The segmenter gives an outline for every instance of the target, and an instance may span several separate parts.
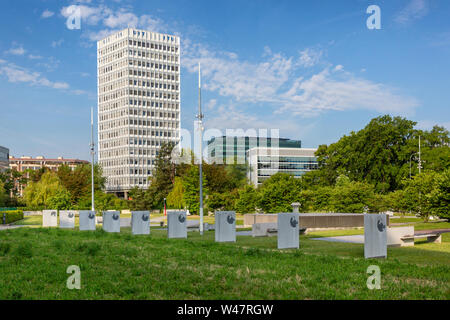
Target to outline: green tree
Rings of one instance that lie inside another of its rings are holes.
[[[152,197],[151,199],[151,195],[152,194],[147,191],[137,187],[134,187],[129,193],[129,198],[130,196],[131,200],[129,200],[129,205],[132,210],[151,210],[154,206],[154,202]]]
[[[413,128],[416,123],[400,117],[391,117],[386,115],[371,120],[369,124],[363,129],[357,132],[351,132],[349,136],[344,136],[337,142],[328,146],[321,146],[317,152],[318,159],[321,169],[326,172],[326,176],[331,184],[341,170],[345,172],[352,181],[363,181],[375,185],[376,190],[383,193],[397,189],[405,175],[405,170],[408,163],[410,154],[406,152],[405,147],[408,141],[414,136],[414,132]]]
[[[437,215],[442,218],[450,218],[450,170],[449,168],[436,177],[435,183],[435,187],[431,193],[430,198],[431,205],[431,209],[432,213]]]
[[[167,197],[167,205],[169,208],[176,209],[183,209],[185,205],[184,206],[183,197],[184,191],[182,178],[180,177],[175,177],[175,182],[173,188]]]
[[[259,200],[259,195],[257,191],[254,187],[250,185],[246,185],[246,186],[239,190],[238,195],[235,206],[235,210],[240,213],[252,213],[256,212]]]
[[[198,166],[191,166],[191,167],[182,178],[182,182],[184,191],[183,196],[183,202],[189,211],[194,214],[199,214],[199,202],[200,198],[199,191],[199,170]],[[203,174],[203,200],[205,204],[205,197],[208,192],[208,182],[205,176]]]
[[[173,186],[175,180],[176,170],[176,166],[173,160],[173,153],[175,144],[171,142],[167,143],[163,143],[157,153],[155,164],[155,168],[150,179],[150,185],[145,194],[137,197],[134,201],[134,206],[142,207],[151,205],[151,208],[162,208],[163,204],[163,199],[167,197]],[[135,203],[138,201],[143,201],[146,203],[139,204]]]
[[[56,190],[56,193],[53,194],[49,196],[46,202],[46,206],[49,208],[60,210],[67,210],[72,208],[71,200],[71,196],[70,192],[63,188]]]
[[[48,200],[53,196],[57,195],[59,191],[65,189],[55,172],[48,171],[43,173],[40,180],[37,182],[32,181],[27,186],[24,191],[24,198],[26,203],[28,207],[38,207],[43,206],[47,208],[50,206]]]
[[[415,176],[411,179],[405,179],[404,182],[405,185],[404,192],[406,207],[405,209],[414,213],[422,217],[426,221],[428,221],[430,215],[433,211],[433,194],[435,193],[436,183],[438,176],[437,172],[431,171],[425,171]]]
[[[406,213],[408,209],[408,205],[406,200],[405,191],[405,190],[400,189],[385,195],[385,200],[387,208],[387,209],[392,211],[401,213],[403,218],[405,212]]]
[[[325,186],[326,187],[321,187],[314,189],[304,189],[301,191],[299,196],[300,200],[301,208],[302,212],[328,212],[331,210],[330,205],[330,199],[332,195],[334,188]]]
[[[371,211],[376,211],[373,207],[375,203],[375,195],[373,186],[362,182],[352,182],[344,176],[340,176],[337,181],[336,186],[332,191],[329,201],[329,209],[334,212],[349,213],[359,213]]]
[[[8,197],[8,196],[4,187],[4,183],[1,179],[0,182],[0,207],[6,206],[6,201]]]
[[[284,173],[275,173],[261,185],[259,190],[260,196],[258,205],[265,213],[286,212],[291,212],[292,208],[291,203],[300,201],[301,184],[301,180],[296,178],[292,175]]]
[[[209,164],[204,162],[202,165],[203,174],[206,178],[209,183],[209,191],[212,193],[221,193],[226,192],[231,190],[235,187],[232,180],[227,171],[225,165],[219,164]]]
[[[121,210],[129,208],[129,201],[125,200],[119,198],[113,194],[106,193],[100,190],[96,190],[94,194],[95,208],[97,212],[101,212],[107,210]],[[78,210],[91,210],[91,195],[81,198],[77,205],[74,208]]]
[[[208,211],[210,212],[219,211],[230,211],[235,209],[235,204],[238,197],[238,191],[239,190],[235,189],[224,193],[211,193],[209,194],[206,202]]]
[[[73,171],[68,165],[63,165],[58,168],[57,175],[61,182],[64,187],[69,191],[71,195],[72,203],[75,204],[82,198],[89,196],[91,193],[91,164],[78,165]],[[104,189],[106,179],[103,175],[102,169],[100,165],[96,164],[94,166],[94,190],[97,191]]]

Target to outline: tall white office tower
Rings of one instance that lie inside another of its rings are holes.
[[[136,29],[127,28],[97,42],[98,84],[98,159],[107,180],[106,191],[127,197],[128,191],[134,187],[147,188],[155,165],[155,160],[161,145],[165,142],[179,143],[180,135],[180,37]]]

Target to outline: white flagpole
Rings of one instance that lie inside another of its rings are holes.
[[[202,151],[203,127],[202,123],[203,115],[201,109],[201,70],[200,61],[198,65],[199,69],[198,79],[199,93],[199,98],[198,123],[200,134],[200,153],[199,174],[200,198],[200,209],[199,207],[200,215],[200,223],[199,227],[200,235],[203,235],[203,195],[202,174],[202,164],[203,158]]]
[[[93,122],[94,124],[93,115],[93,109],[91,106],[91,145],[90,143],[91,151],[91,155],[92,159],[91,166],[91,183],[92,203],[91,210],[94,211],[95,211],[94,195],[94,163],[95,159],[94,138],[93,134],[94,130]]]

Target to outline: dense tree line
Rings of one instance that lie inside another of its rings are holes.
[[[23,199],[28,209],[73,209],[82,210],[91,208],[91,165],[79,165],[73,170],[65,165],[61,165],[56,172],[45,168],[37,170],[33,173],[24,191]],[[94,165],[94,194],[95,206],[97,210],[118,209],[124,209],[128,207],[126,201],[122,200],[111,194],[107,194],[103,192],[106,181],[102,174],[102,170],[100,166]]]
[[[415,129],[416,122],[399,117],[392,117],[387,115],[372,119],[368,125],[363,129],[344,136],[335,143],[328,145],[321,145],[316,153],[320,169],[309,172],[299,179],[287,174],[277,173],[256,188],[248,184],[245,178],[246,167],[235,165],[203,164],[204,172],[204,190],[206,209],[210,212],[217,210],[235,210],[242,213],[291,211],[291,202],[300,202],[302,212],[379,212],[389,210],[422,215],[425,219],[430,215],[449,217],[449,195],[450,141],[449,132],[442,127],[436,126],[429,131]],[[152,207],[161,208],[165,197],[169,208],[185,208],[194,213],[198,213],[199,197],[199,183],[198,165],[194,165],[192,152],[190,163],[178,164],[172,157],[173,145],[167,145],[161,148],[152,182],[153,187],[146,191],[134,189],[132,206],[136,208]],[[421,140],[421,157],[422,169],[420,175],[418,167],[419,135]]]
[[[449,218],[450,196],[450,139],[448,130],[438,126],[429,131],[415,129],[416,123],[401,117],[392,117],[387,115],[372,119],[363,129],[344,136],[335,143],[319,146],[316,154],[320,169],[306,173],[300,179],[284,173],[275,174],[257,187],[248,184],[246,177],[247,165],[203,164],[204,203],[206,212],[218,210],[235,210],[241,213],[291,211],[291,202],[300,202],[302,212],[378,212],[390,210],[397,212],[417,214],[427,219],[430,214]],[[98,210],[128,208],[134,210],[162,209],[166,198],[168,208],[187,209],[194,214],[199,213],[199,169],[192,151],[183,150],[179,155],[173,143],[162,145],[157,155],[155,167],[148,190],[136,188],[130,191],[130,201],[125,201],[103,192],[105,181],[100,167],[95,165],[95,196]],[[24,174],[15,172],[0,173],[0,206],[12,204],[17,185],[26,184],[24,199],[28,207],[42,207],[64,209],[88,209],[90,205],[90,165],[82,165],[73,170],[65,166],[60,167],[57,172],[50,172],[45,168]],[[418,166],[419,136],[421,143],[421,173]]]

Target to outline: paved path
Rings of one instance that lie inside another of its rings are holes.
[[[353,235],[349,236],[344,236],[328,237],[314,238],[310,238],[313,240],[317,240],[333,242],[357,243],[363,244],[364,242],[364,235]],[[421,230],[415,231],[414,234],[417,235],[431,234],[438,233],[449,233],[450,231],[449,227],[446,229],[439,229]]]
[[[438,233],[449,233],[450,231],[450,229],[448,228],[446,229],[435,229],[423,230],[419,230],[414,232],[416,236],[417,235],[429,234]]]
[[[0,231],[3,230],[14,229],[24,227],[28,227],[25,225],[0,225]]]
[[[250,236],[252,235],[252,231],[236,231],[236,235],[239,236]]]
[[[356,243],[363,244],[364,242],[364,235],[351,235],[347,236],[343,236],[329,237],[313,238],[310,239],[314,240],[326,241],[333,242],[339,242],[352,243]]]

